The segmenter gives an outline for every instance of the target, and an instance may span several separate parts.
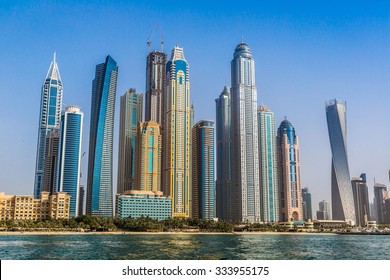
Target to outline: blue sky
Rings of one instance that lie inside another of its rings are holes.
[[[356,177],[366,171],[371,188],[375,176],[377,182],[388,184],[388,171],[390,167],[389,130],[390,78],[390,6],[385,1],[340,3],[336,1],[259,1],[232,2],[218,1],[211,3],[200,1],[135,1],[131,4],[126,1],[97,1],[93,3],[81,3],[77,1],[0,1],[0,93],[2,108],[0,112],[0,191],[12,194],[32,194],[33,186],[41,86],[55,51],[64,86],[63,103],[80,105],[85,114],[83,150],[88,152],[91,88],[96,64],[103,62],[107,54],[111,55],[119,64],[115,133],[118,134],[119,114],[119,97],[130,87],[136,88],[139,93],[145,91],[146,42],[152,30],[152,49],[159,49],[162,36],[168,56],[175,43],[183,48],[190,67],[191,98],[195,106],[195,120],[208,118],[215,119],[215,101],[225,84],[230,85],[230,64],[235,46],[243,39],[251,48],[256,65],[256,80],[258,91],[258,102],[268,105],[275,113],[278,126],[285,116],[292,122],[299,137],[301,152],[301,173],[303,185],[311,189],[314,212],[318,207],[318,201],[325,199],[330,200],[330,177],[331,157],[324,105],[327,100],[337,98],[347,101],[348,131],[348,151],[351,176]],[[117,136],[114,151],[114,184],[116,187]],[[84,171],[88,164],[85,156],[83,162]],[[81,180],[86,183],[86,176]]]

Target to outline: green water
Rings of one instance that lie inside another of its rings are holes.
[[[281,235],[268,234],[254,235],[213,234],[207,235],[193,234],[133,234],[129,235],[8,235],[0,236],[0,260],[10,259],[14,260],[23,259],[43,260],[52,259],[84,260],[89,259],[109,260],[132,259],[240,259],[253,259],[286,260],[291,259],[298,260],[323,259],[381,259],[390,260],[390,236],[316,235],[299,235],[295,234]]]

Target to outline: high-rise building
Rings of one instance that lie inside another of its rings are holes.
[[[311,193],[310,193],[308,188],[303,188],[302,191],[302,206],[303,220],[308,221],[306,220],[312,219],[312,210],[311,197]]]
[[[245,222],[261,222],[261,216],[259,174],[258,137],[257,108],[257,93],[255,81],[255,63],[253,59],[252,54],[247,44],[242,42],[235,48],[234,57],[231,63],[231,165],[232,171],[231,200],[231,220]]]
[[[277,142],[278,172],[278,176],[280,196],[280,221],[303,220],[302,209],[301,180],[300,175],[300,159],[298,138],[292,125],[286,118],[280,125],[278,129]]]
[[[189,65],[184,56],[183,49],[176,46],[172,51],[172,55],[166,66],[166,71],[167,83],[164,99],[163,110],[162,133],[163,137],[162,156],[162,178],[163,194],[172,196],[172,217],[191,217],[191,207],[190,203],[192,186],[191,163],[191,115],[189,69]]]
[[[79,106],[66,106],[61,119],[61,134],[59,159],[58,186],[59,191],[68,193],[70,196],[70,217],[74,217],[78,216],[79,210],[79,189],[80,185],[82,141],[83,115],[84,115]]]
[[[332,203],[332,215],[334,220],[344,220],[348,223],[353,224],[355,223],[355,209],[348,163],[347,152],[347,144],[346,109],[346,104],[336,99],[329,101],[326,105],[326,112],[329,136],[332,155],[332,179],[331,183]]]
[[[45,146],[44,166],[43,175],[43,182],[42,186],[41,191],[49,192],[51,195],[57,192],[57,182],[58,168],[59,142],[60,138],[59,135],[59,131],[56,129],[51,131],[46,135]]]
[[[63,90],[61,77],[56,60],[56,55],[54,52],[54,57],[51,63],[45,79],[42,86],[41,95],[40,114],[39,119],[36,163],[34,185],[34,197],[39,198],[42,190],[44,178],[44,173],[46,146],[46,136],[52,131],[58,131],[60,126],[60,121],[62,105],[62,94]]]
[[[276,139],[275,117],[273,112],[265,105],[260,105],[257,110],[258,122],[258,135],[259,157],[259,165],[261,204],[261,214],[263,222],[275,222],[279,221],[279,198],[277,166]]]
[[[146,101],[145,108],[145,121],[149,121],[152,120],[156,122],[161,125],[162,124],[163,106],[163,98],[165,82],[165,71],[167,55],[161,51],[154,51],[149,53],[147,57],[146,80],[146,92],[145,97]]]
[[[215,218],[215,188],[214,165],[214,121],[210,120],[201,120],[195,124],[192,130],[192,157],[193,161],[192,165],[193,169],[192,174],[192,217],[196,219],[201,219],[210,220]]]
[[[216,166],[217,170],[216,191],[216,214],[219,219],[226,220],[231,220],[231,196],[230,198],[231,190],[231,169],[230,146],[231,142],[230,133],[231,116],[230,95],[230,90],[226,85],[219,97],[215,100],[216,104]]]
[[[161,143],[162,141],[160,131],[160,125],[154,121],[138,122],[138,129],[136,141],[136,152],[137,158],[135,162],[135,190],[146,191],[161,191]]]
[[[137,157],[136,152],[136,141],[138,124],[142,119],[143,98],[143,94],[137,94],[135,89],[129,89],[120,99],[120,117],[119,140],[118,164],[117,193],[122,193],[126,191],[135,189],[134,185],[135,177],[135,162]]]
[[[376,219],[377,224],[385,224],[386,222],[385,199],[389,198],[387,188],[384,184],[376,183],[375,182],[374,189],[374,202],[376,210],[376,215],[377,221]]]
[[[78,206],[78,216],[80,216],[84,215],[84,209],[85,193],[85,189],[83,185],[80,185],[79,191]]]
[[[367,226],[370,215],[368,189],[366,182],[366,174],[361,174],[359,178],[352,178],[352,187],[354,200],[356,219],[356,225],[359,226]]]
[[[319,211],[317,211],[317,220],[329,220],[331,219],[330,212],[330,206],[328,201],[327,201],[324,200],[319,203]]]
[[[87,195],[87,214],[95,216],[100,216],[113,217],[113,174],[112,170],[113,160],[113,143],[114,121],[116,90],[118,70],[117,63],[113,60],[111,56],[107,56],[105,62],[96,66],[95,78],[92,84],[91,118],[90,125],[89,151],[88,170]]]

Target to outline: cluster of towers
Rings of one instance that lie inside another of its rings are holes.
[[[303,219],[298,138],[292,125],[288,120],[284,120],[276,131],[274,114],[266,105],[257,106],[257,92],[255,80],[255,63],[248,45],[242,42],[236,47],[231,65],[231,87],[226,87],[216,101],[216,138],[214,134],[214,120],[201,120],[194,124],[194,107],[190,101],[190,90],[189,67],[182,48],[174,47],[169,62],[164,51],[148,52],[146,72],[145,117],[143,113],[144,95],[131,88],[120,99],[120,113],[117,194],[126,194],[135,191],[162,193],[172,199],[172,217],[190,217],[204,219],[218,218],[231,221],[250,222],[271,222]],[[62,84],[55,58],[42,88],[42,97],[34,194],[37,198],[41,191],[66,191],[72,196],[71,216],[77,216],[79,194],[81,151],[82,121],[83,114],[78,106],[67,106],[61,117],[62,97]],[[113,217],[113,155],[114,121],[118,66],[112,56],[107,56],[104,63],[97,65],[92,87],[86,210],[88,215]],[[215,179],[214,165],[217,169]],[[216,154],[213,148],[216,142]]]

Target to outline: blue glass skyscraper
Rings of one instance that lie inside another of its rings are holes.
[[[259,155],[260,192],[261,194],[261,214],[263,222],[275,222],[279,221],[279,195],[277,165],[276,142],[276,138],[275,117],[273,112],[265,105],[258,106],[258,127]]]
[[[329,136],[332,154],[332,181],[331,185],[332,201],[332,216],[334,220],[344,220],[352,224],[355,224],[355,209],[350,175],[349,170],[347,154],[346,123],[346,104],[336,99],[329,101],[326,105],[326,112]]]
[[[51,63],[45,79],[42,86],[41,95],[41,101],[39,123],[36,162],[34,186],[34,197],[38,199],[43,188],[46,145],[46,137],[53,131],[59,131],[62,105],[62,93],[63,89],[62,82],[56,59],[56,55],[54,52],[54,57]],[[50,191],[50,189],[46,189],[43,191]]]
[[[231,169],[230,146],[231,142],[230,135],[231,113],[230,98],[230,90],[226,85],[219,97],[215,100],[216,104],[216,159],[217,163],[216,166],[217,170],[216,191],[216,214],[219,219],[227,220],[231,220],[231,196],[230,198],[231,190]]]
[[[192,149],[193,149],[192,156],[192,165],[193,169],[192,174],[192,181],[193,185],[192,192],[192,217],[196,219],[204,219],[209,220],[215,218],[215,189],[214,166],[214,122],[211,120],[202,120],[195,124],[192,130],[192,142],[193,140]]]
[[[114,119],[116,91],[118,70],[117,64],[111,56],[107,56],[105,62],[96,66],[96,71],[92,86],[91,118],[90,129],[88,171],[87,196],[87,214],[95,216],[100,216],[113,217],[113,141]]]
[[[76,217],[79,212],[79,193],[80,183],[82,138],[83,114],[78,106],[66,106],[65,110],[62,115],[61,120],[60,147],[58,181],[58,190],[68,193],[70,196],[70,217]]]

